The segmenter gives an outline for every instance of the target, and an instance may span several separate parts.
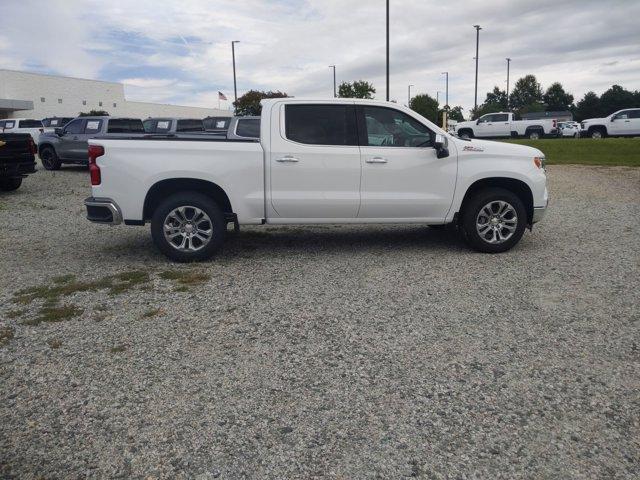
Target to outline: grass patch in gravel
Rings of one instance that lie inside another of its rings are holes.
[[[162,310],[160,308],[156,308],[154,309],[150,309],[146,311],[142,314],[142,318],[146,319],[154,317],[162,313]]]
[[[7,318],[14,319],[22,316],[28,312],[24,309],[20,309],[22,310],[13,310],[8,312],[7,314]]]
[[[197,271],[168,270],[160,273],[160,278],[167,280],[171,280],[184,287],[198,285],[206,283],[210,279],[210,275],[206,273]]]
[[[14,337],[15,330],[14,328],[9,326],[4,326],[6,327],[0,327],[0,346],[3,346],[8,344]]]
[[[108,351],[113,354],[117,353],[121,353],[126,351],[126,346],[122,345],[118,345],[113,347]]]
[[[62,346],[62,342],[60,339],[54,338],[50,338],[52,339],[47,340],[47,344],[49,345],[51,349],[57,349],[61,347]]]
[[[86,282],[76,281],[75,277],[66,275],[54,278],[53,285],[49,285],[32,287],[18,291],[14,296],[14,302],[25,305],[30,303],[35,300],[42,300],[51,306],[57,304],[61,298],[75,293],[93,291],[104,289],[108,289],[110,294],[119,294],[141,285],[150,281],[150,277],[148,273],[143,271],[130,271],[108,276],[101,279]]]
[[[50,323],[58,323],[81,315],[85,310],[74,305],[53,306],[45,305],[40,310],[38,316],[24,321],[24,325],[38,325],[43,322]]]

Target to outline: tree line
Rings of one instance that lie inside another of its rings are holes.
[[[534,75],[529,74],[517,80],[507,102],[507,93],[496,86],[492,91],[487,93],[484,102],[470,112],[473,120],[485,114],[508,110],[518,114],[534,112],[569,111],[577,122],[589,118],[607,116],[620,109],[636,107],[640,106],[640,91],[629,91],[618,85],[614,85],[600,96],[592,91],[587,92],[582,99],[574,103],[574,96],[566,91],[560,82],[554,82],[544,91]]]
[[[534,75],[529,74],[517,80],[507,100],[507,93],[496,86],[486,94],[485,100],[475,109],[471,109],[471,118],[475,119],[485,114],[508,110],[518,114],[548,111],[571,111],[575,120],[580,121],[586,118],[602,117],[624,108],[640,107],[640,91],[630,91],[618,85],[614,85],[599,96],[593,91],[587,92],[582,99],[574,103],[574,96],[566,91],[560,82],[554,82],[545,91]],[[275,98],[288,97],[286,93],[278,91],[261,91],[251,90],[240,97],[234,104],[237,115],[260,115],[261,109],[260,100],[264,98]],[[409,107],[429,120],[439,123],[446,106],[440,105],[438,100],[423,92],[411,98]],[[351,82],[342,82],[338,88],[337,95],[341,98],[357,98],[372,99],[377,89],[369,82],[362,79]],[[464,121],[461,105],[448,108],[448,117],[453,120]]]

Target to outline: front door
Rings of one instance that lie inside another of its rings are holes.
[[[437,153],[433,146],[435,135],[433,131],[416,119],[401,111],[390,107],[370,106],[357,106],[359,133],[363,163],[360,211],[358,217],[370,219],[409,221],[443,221],[449,210],[454,193],[457,170],[457,162],[455,152],[445,158],[437,158]]]
[[[64,128],[64,133],[57,148],[57,153],[60,158],[74,160],[79,159],[81,142],[79,138],[84,132],[85,119],[79,118],[67,124]],[[85,147],[84,155],[87,156],[87,151]]]
[[[360,183],[361,167],[356,125],[355,108],[353,104],[292,103],[281,106],[285,121],[280,124],[279,132],[272,131],[272,146],[269,155],[271,205],[275,213],[274,223],[310,219],[353,219],[357,217],[360,200]]]

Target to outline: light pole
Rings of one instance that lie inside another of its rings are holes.
[[[331,65],[328,67],[333,69],[333,95],[335,99],[337,97],[336,92],[336,65]]]
[[[389,101],[390,96],[389,79],[389,0],[386,0],[386,101]]]
[[[445,109],[448,108],[448,72],[442,72],[442,75],[445,75],[446,77],[445,102]]]
[[[235,53],[235,45],[236,43],[240,43],[240,41],[233,41],[231,42],[232,50],[233,74],[234,90],[234,96],[235,102],[233,103],[237,103],[237,93],[236,74]],[[234,108],[235,110],[235,106],[234,104]]]
[[[511,59],[510,58],[506,58],[507,62],[507,80],[506,95],[506,99],[507,111],[509,111],[509,79],[510,63]]]
[[[480,25],[474,25],[477,34],[476,37],[476,46],[475,69],[475,89],[474,106],[474,110],[477,110],[477,100],[478,78],[478,71],[479,49],[479,32],[481,29]]]
[[[407,107],[411,108],[410,107],[411,93],[411,87],[415,85],[412,84],[409,84],[408,87],[408,100]]]

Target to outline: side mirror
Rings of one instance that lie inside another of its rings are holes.
[[[479,125],[480,121],[480,119],[479,119],[476,121],[476,125]]]
[[[447,140],[445,136],[441,134],[436,134],[434,143],[434,147],[437,153],[437,158],[444,158],[449,156],[449,152],[447,146]]]
[[[54,129],[55,134],[59,136],[63,136],[64,134],[64,129],[59,127]]]

